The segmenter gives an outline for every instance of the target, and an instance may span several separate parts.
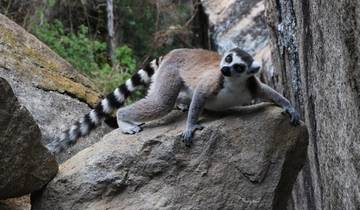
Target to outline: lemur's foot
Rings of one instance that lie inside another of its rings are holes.
[[[176,105],[176,108],[181,111],[184,112],[188,111],[189,109],[189,105],[180,103]]]
[[[143,130],[142,129],[139,125],[136,124],[123,121],[118,121],[119,129],[125,134],[134,134],[139,132]]]
[[[191,147],[190,146],[192,142],[192,139],[193,135],[196,130],[202,130],[204,127],[198,124],[194,125],[189,127],[191,128],[186,128],[186,129],[182,134],[182,140],[185,144],[187,147]]]
[[[282,113],[284,114],[288,114],[290,118],[290,121],[292,125],[296,126],[300,124],[300,116],[298,112],[292,107],[285,107]]]
[[[104,121],[108,126],[114,129],[118,128],[119,127],[118,125],[117,118],[115,117],[106,117]],[[141,126],[145,124],[144,122],[131,122],[134,124],[138,126]]]

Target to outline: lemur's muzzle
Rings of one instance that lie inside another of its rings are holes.
[[[224,76],[230,77],[231,75],[231,68],[226,66],[224,67],[223,68],[222,66],[221,71]]]

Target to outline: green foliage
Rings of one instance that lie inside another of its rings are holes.
[[[56,0],[48,0],[47,3],[48,7],[54,7],[56,3]]]
[[[112,91],[117,87],[124,82],[130,77],[130,73],[128,72],[120,72],[115,70],[108,64],[104,64],[100,70],[95,72],[93,72],[94,78],[96,82],[99,86],[103,87],[105,93],[108,93]]]
[[[120,17],[117,22],[118,26],[121,30],[117,31],[118,36],[121,37],[121,41],[128,44],[134,51],[134,53],[137,57],[142,58],[147,55],[155,56],[159,56],[164,54],[175,48],[190,47],[188,46],[184,46],[184,39],[177,39],[177,37],[169,38],[163,43],[156,43],[155,37],[157,33],[165,33],[170,27],[183,25],[192,16],[192,7],[187,4],[183,4],[178,1],[173,1],[174,3],[168,8],[163,8],[157,11],[154,1],[134,0],[114,0],[114,4],[115,10]],[[156,49],[153,45],[157,45]],[[157,15],[160,18],[157,20]]]
[[[35,27],[34,32],[37,37],[48,45],[61,56],[72,64],[76,68],[86,73],[89,73],[98,69],[99,69],[98,60],[102,60],[106,54],[106,44],[98,41],[89,39],[88,36],[88,28],[82,24],[77,32],[78,33],[68,32],[70,33],[65,32],[63,24],[59,21],[55,20],[52,24],[46,23],[44,25]]]
[[[129,69],[135,69],[136,65],[136,62],[133,56],[133,52],[132,49],[125,45],[124,46],[116,48],[114,53],[115,55],[116,60],[124,67],[128,68]]]
[[[106,20],[107,16],[104,4],[93,1],[71,1],[45,0],[43,4],[35,8],[35,15],[34,24],[30,26],[34,34],[56,52],[70,63],[77,69],[91,77],[104,92],[111,91],[130,77],[135,70],[136,66],[136,60],[143,60],[149,56],[156,56],[163,55],[172,49],[183,47],[188,47],[190,42],[186,31],[172,32],[173,28],[181,28],[189,18],[191,14],[191,7],[187,4],[174,3],[167,8],[160,8],[158,11],[153,1],[135,0],[114,0],[115,29],[116,39],[116,43],[122,43],[119,48],[114,49],[114,56],[118,62],[113,68],[107,54],[107,46],[105,40],[107,36]],[[39,27],[37,23],[42,23]]]
[[[139,0],[114,0],[114,7],[121,18],[118,19],[118,27],[122,29],[117,32],[119,37],[121,37],[121,41],[128,44],[135,52],[138,57],[143,57],[148,54],[152,44],[153,36],[155,31],[156,13],[156,9],[153,4],[149,3],[149,1]]]
[[[125,45],[126,46],[119,47],[114,50],[115,57],[119,65],[117,68],[113,69],[110,65],[106,63],[102,67],[99,71],[93,72],[93,75],[95,75],[95,79],[100,86],[103,87],[105,92],[107,93],[112,91],[121,84],[125,82],[134,72],[136,67],[136,62],[134,58],[133,53],[131,49]]]
[[[83,25],[80,26],[77,32],[66,32],[63,25],[59,20],[56,20],[51,23],[46,23],[41,26],[34,27],[34,33],[38,38],[44,42],[57,53],[72,64],[74,67],[83,72],[95,80],[100,88],[105,92],[109,92],[116,88],[128,78],[130,77],[135,70],[136,66],[136,61],[134,57],[132,49],[125,45],[117,48],[114,51],[114,55],[119,65],[115,68],[112,68],[107,58],[106,49],[106,43],[96,40],[90,39],[88,28]]]

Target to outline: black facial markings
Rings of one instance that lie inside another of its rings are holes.
[[[243,73],[246,69],[246,65],[241,63],[242,64],[234,64],[232,67],[234,70],[235,71],[238,73]]]
[[[231,53],[229,56],[228,54],[225,58],[225,62],[230,63],[231,63],[233,59]]]
[[[231,50],[231,52],[235,52],[237,56],[241,58],[246,64],[250,66],[254,60],[252,56],[246,52],[242,50],[239,48],[235,48]]]
[[[231,75],[231,68],[227,66],[225,66],[221,68],[221,71],[224,76],[230,77]]]

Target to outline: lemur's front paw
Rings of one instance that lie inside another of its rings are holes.
[[[189,146],[190,148],[191,142],[192,144],[192,139],[193,135],[196,130],[202,130],[204,127],[198,124],[194,125],[189,127],[191,128],[187,128],[182,134],[182,140],[188,148]]]
[[[300,124],[300,116],[298,112],[292,107],[286,107],[283,112],[284,114],[288,114],[290,117],[290,121],[292,125],[296,126]]]

